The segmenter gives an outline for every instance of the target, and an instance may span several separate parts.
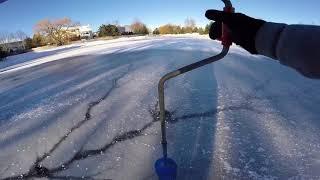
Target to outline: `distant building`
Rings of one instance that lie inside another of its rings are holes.
[[[131,27],[132,26],[127,25],[123,27],[125,27],[125,32],[131,32],[132,34],[133,31]]]
[[[125,27],[121,26],[119,26],[117,27],[119,31],[121,34],[125,32]]]
[[[11,41],[4,43],[0,44],[0,46],[3,52],[4,51],[8,53],[16,53],[20,52],[25,51],[25,42],[23,41]]]
[[[133,32],[131,28],[131,26],[127,25],[123,26],[118,26],[118,29],[121,34],[132,34]]]
[[[91,25],[86,25],[84,26],[80,26],[70,27],[66,30],[70,33],[75,36],[80,37],[80,39],[92,39],[93,37],[93,32],[90,26]]]
[[[92,39],[94,34],[93,33],[92,29],[91,29],[90,25],[86,25],[88,26],[81,26],[79,27],[80,37],[82,39]]]

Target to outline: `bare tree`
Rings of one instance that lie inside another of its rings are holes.
[[[120,26],[119,20],[116,20],[112,22],[112,25],[114,25],[118,27],[119,26]]]
[[[51,41],[53,43],[58,45],[62,45],[69,41],[70,36],[71,34],[69,30],[70,28],[75,26],[79,23],[73,23],[71,19],[67,18],[61,18],[63,19],[49,20],[47,19],[39,21],[35,26],[34,28],[35,32],[39,33],[39,34],[47,36]]]
[[[0,44],[3,44],[7,42],[6,40],[8,39],[8,33],[6,32],[1,31],[0,34]]]
[[[9,43],[11,42],[22,41],[28,37],[27,34],[20,30],[13,33],[5,32],[4,31],[0,32],[0,44]]]
[[[147,26],[143,23],[137,19],[130,25],[132,26],[130,26],[132,31],[134,31],[132,32],[136,34],[140,34],[144,35],[149,33]]]
[[[27,34],[22,31],[18,31],[15,33],[17,40],[22,41],[26,39],[28,37]]]
[[[4,59],[7,55],[7,51],[8,47],[6,45],[7,41],[6,43],[7,38],[8,37],[6,37],[8,33],[2,32],[0,32],[0,61],[3,57]]]
[[[9,49],[8,41],[9,42],[10,42],[11,34],[8,32],[0,32],[0,44],[2,51],[8,51]]]
[[[196,23],[194,19],[190,18],[187,18],[185,21],[185,27],[192,27],[192,28],[196,27]]]
[[[14,39],[18,42],[19,42],[21,47],[24,49],[26,49],[26,45],[24,40],[28,37],[27,34],[22,31],[17,31],[14,36]]]
[[[18,31],[13,33],[5,32],[0,32],[0,46],[2,51],[9,53],[11,53],[11,51],[16,51],[16,52],[20,51],[24,51],[26,49],[26,45],[24,40],[28,37],[23,31]]]
[[[187,33],[191,33],[194,32],[195,27],[196,29],[196,24],[195,20],[191,18],[187,18],[185,21],[185,29]]]

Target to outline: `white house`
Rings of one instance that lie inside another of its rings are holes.
[[[91,25],[87,25],[85,26],[80,26],[79,29],[81,39],[89,39],[93,38],[93,32],[90,26]]]
[[[84,25],[86,26],[81,26],[69,27],[67,30],[67,31],[76,36],[78,36],[82,39],[89,39],[93,38],[93,32],[90,26],[91,25]]]
[[[118,26],[118,29],[121,34],[129,34],[133,32],[130,26],[128,25],[124,25],[126,26]]]

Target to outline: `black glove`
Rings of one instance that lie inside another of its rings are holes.
[[[257,51],[255,47],[255,37],[257,33],[260,28],[265,22],[265,21],[259,19],[255,19],[245,15],[241,13],[229,13],[221,11],[215,10],[208,10],[205,15],[208,19],[216,21],[211,25],[209,34],[210,38],[215,40],[216,39],[221,37],[222,31],[221,33],[222,22],[227,25],[231,32],[232,41],[238,45],[239,45],[248,51],[253,54],[257,54]]]

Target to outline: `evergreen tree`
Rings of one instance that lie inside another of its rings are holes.
[[[109,24],[107,25],[102,25],[99,27],[98,34],[100,37],[109,36],[116,36],[120,35],[120,33],[118,27],[114,25]]]
[[[0,45],[0,60],[1,60],[7,56],[7,54]]]
[[[156,28],[153,32],[154,35],[159,35],[160,33],[158,28]]]
[[[204,31],[205,30],[201,27],[198,28],[198,33],[201,35],[205,34]]]
[[[29,37],[27,37],[24,41],[26,50],[32,49],[34,47],[33,44],[33,40]]]
[[[32,47],[40,47],[46,45],[46,41],[45,37],[38,33],[36,33],[33,35],[32,42]]]
[[[205,26],[204,34],[209,34],[210,28],[212,24],[213,23],[210,23]]]

